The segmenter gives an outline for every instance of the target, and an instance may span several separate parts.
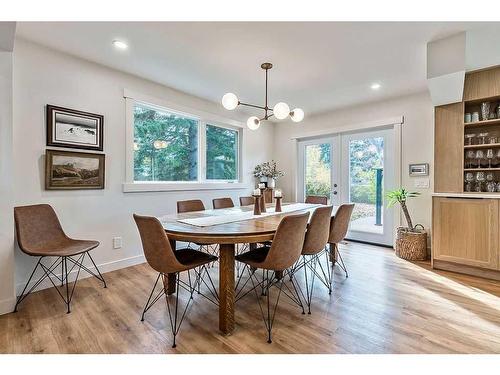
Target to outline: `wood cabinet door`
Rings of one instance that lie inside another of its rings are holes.
[[[464,132],[463,118],[464,116],[464,106],[462,102],[453,104],[435,107],[435,126],[434,169],[434,186],[436,192],[463,192],[463,164],[464,150],[463,146]]]
[[[499,246],[499,205],[497,199],[474,199],[433,197],[433,245],[432,250],[434,259],[489,269],[498,269]]]

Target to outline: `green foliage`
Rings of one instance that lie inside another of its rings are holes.
[[[136,105],[134,109],[134,138],[135,142],[134,161],[134,181],[194,181],[198,179],[198,120],[172,113],[164,112],[144,106]],[[233,130],[207,125],[206,137],[207,141],[207,179],[226,179],[230,180],[237,179],[237,159],[238,133]],[[166,141],[166,147],[157,149],[153,145],[156,140]]]
[[[206,125],[207,157],[207,168],[206,173],[207,179],[221,180],[234,180],[238,179],[237,172],[238,131],[233,130],[210,125]]]
[[[331,180],[330,157],[330,144],[323,144],[319,145],[313,145],[306,147],[306,172],[305,181],[306,195],[321,195],[330,197],[331,191]]]
[[[386,196],[387,196],[388,200],[388,208],[392,207],[393,206],[398,203],[401,204],[405,204],[407,200],[407,199],[419,196],[421,194],[418,192],[410,192],[403,188],[399,188],[401,189],[396,189],[388,192]]]

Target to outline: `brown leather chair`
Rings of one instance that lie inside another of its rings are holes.
[[[305,203],[312,204],[318,204],[327,205],[328,203],[328,198],[325,196],[314,196],[310,195],[312,196],[307,196],[305,200]]]
[[[165,295],[165,287],[162,287],[160,292],[153,299],[152,297],[161,276],[167,279],[169,274],[175,276],[175,302],[173,309],[170,308],[170,297],[166,296],[168,314],[170,319],[173,336],[173,343],[172,347],[176,348],[176,337],[178,333],[197,286],[203,282],[203,274],[210,276],[205,268],[208,263],[215,261],[217,257],[203,252],[187,248],[173,251],[168,238],[159,220],[154,217],[134,215],[133,216],[139,231],[143,248],[144,254],[148,263],[158,274],[157,278],[143,311],[141,321],[144,321],[144,315],[157,301]],[[178,313],[179,287],[189,290],[190,296],[184,310],[179,317]],[[181,281],[179,273],[188,271],[188,283]],[[194,273],[193,278],[191,276],[191,269]],[[170,276],[170,280],[174,279]]]
[[[248,271],[250,280],[252,284],[252,288],[255,292],[266,328],[268,333],[268,343],[272,342],[271,337],[271,333],[276,310],[283,287],[284,285],[292,295],[293,293],[284,282],[283,272],[293,266],[300,256],[304,242],[305,232],[309,216],[309,212],[300,214],[285,216],[281,221],[276,231],[273,241],[271,245],[251,250],[245,253],[236,256],[236,260],[243,263]],[[270,303],[270,287],[275,284],[279,290],[275,305],[271,308]],[[260,285],[264,288],[267,299],[267,309],[262,307],[257,290]],[[293,278],[292,283],[296,296],[291,296],[285,292],[286,295],[299,304],[302,304],[298,295],[296,284]],[[258,281],[254,271],[261,268],[263,273],[263,278],[262,283]],[[279,280],[274,282],[277,277]]]
[[[311,314],[311,303],[316,275],[320,276],[317,270],[318,263],[324,280],[319,279],[329,288],[329,292],[331,295],[331,275],[329,265],[328,253],[324,251],[326,247],[330,232],[330,223],[333,206],[323,206],[315,209],[311,216],[308,227],[306,232],[301,254],[302,258],[294,268],[292,274],[297,273],[299,269],[303,268],[306,288],[306,301],[308,308],[308,314]],[[326,256],[326,273],[321,262],[320,256],[324,253]]]
[[[339,250],[338,245],[345,237],[348,231],[349,226],[351,217],[355,204],[342,204],[338,209],[331,221],[330,226],[330,232],[328,242],[330,245],[330,259],[334,265],[337,264],[344,270],[346,277],[348,277],[348,272]]]
[[[243,197],[239,197],[240,205],[241,206],[245,206],[254,205],[255,199],[254,197],[250,196],[245,196]]]
[[[39,258],[21,294],[17,299],[14,311],[16,312],[19,304],[38,286],[47,278],[56,286],[50,277],[54,276],[61,282],[61,286],[65,286],[65,292],[61,293],[57,288],[57,290],[67,307],[67,313],[70,313],[70,305],[79,275],[82,269],[102,281],[106,289],[106,283],[89,252],[99,246],[99,242],[91,240],[79,240],[68,237],[63,230],[59,220],[53,208],[47,204],[38,204],[36,205],[14,207],[14,215],[17,240],[20,248],[25,254]],[[43,271],[43,275],[32,286],[27,293],[26,291],[38,267]],[[68,275],[75,266],[78,271],[70,293]],[[87,256],[98,274],[96,274],[83,264]],[[47,257],[55,257],[48,266],[43,264],[42,260]],[[59,266],[61,267],[61,277],[58,277],[55,273]],[[68,260],[70,264],[70,270],[68,270]]]
[[[230,208],[234,207],[234,204],[231,198],[229,197],[225,198],[219,198],[213,199],[213,208],[215,209],[219,209]]]
[[[177,213],[183,213],[200,211],[204,211],[205,207],[202,201],[198,199],[192,200],[177,201]],[[217,254],[217,245],[211,244],[205,244],[207,245],[195,243],[199,248],[200,250],[205,251],[210,254],[215,255]],[[189,243],[188,246],[189,248]]]
[[[202,201],[198,199],[193,199],[195,200],[191,200],[177,201],[177,212],[180,213],[190,212],[201,211],[205,210],[205,207]]]

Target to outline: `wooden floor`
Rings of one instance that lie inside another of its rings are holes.
[[[140,323],[140,314],[155,277],[154,272],[145,264],[135,266],[105,274],[109,288],[103,289],[95,279],[85,279],[78,283],[71,314],[67,315],[63,304],[54,290],[46,290],[33,294],[22,304],[18,313],[0,316],[0,352],[5,353],[500,353],[500,282],[432,270],[428,263],[410,263],[397,258],[392,250],[354,243],[341,245],[341,250],[351,275],[346,279],[340,271],[336,271],[334,291],[330,297],[323,287],[317,284],[312,315],[301,315],[299,310],[285,298],[281,298],[274,329],[274,342],[267,345],[265,330],[255,296],[250,294],[236,304],[236,330],[232,336],[225,337],[218,334],[218,309],[200,296],[196,298],[180,331],[177,349],[171,349],[171,338],[165,302],[157,303],[148,313],[144,323]]]

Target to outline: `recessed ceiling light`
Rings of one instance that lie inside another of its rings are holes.
[[[112,43],[114,47],[116,47],[118,49],[124,50],[128,48],[128,46],[125,42],[118,40],[114,40]]]
[[[372,90],[377,90],[381,88],[381,84],[379,83],[374,83],[370,86]]]

